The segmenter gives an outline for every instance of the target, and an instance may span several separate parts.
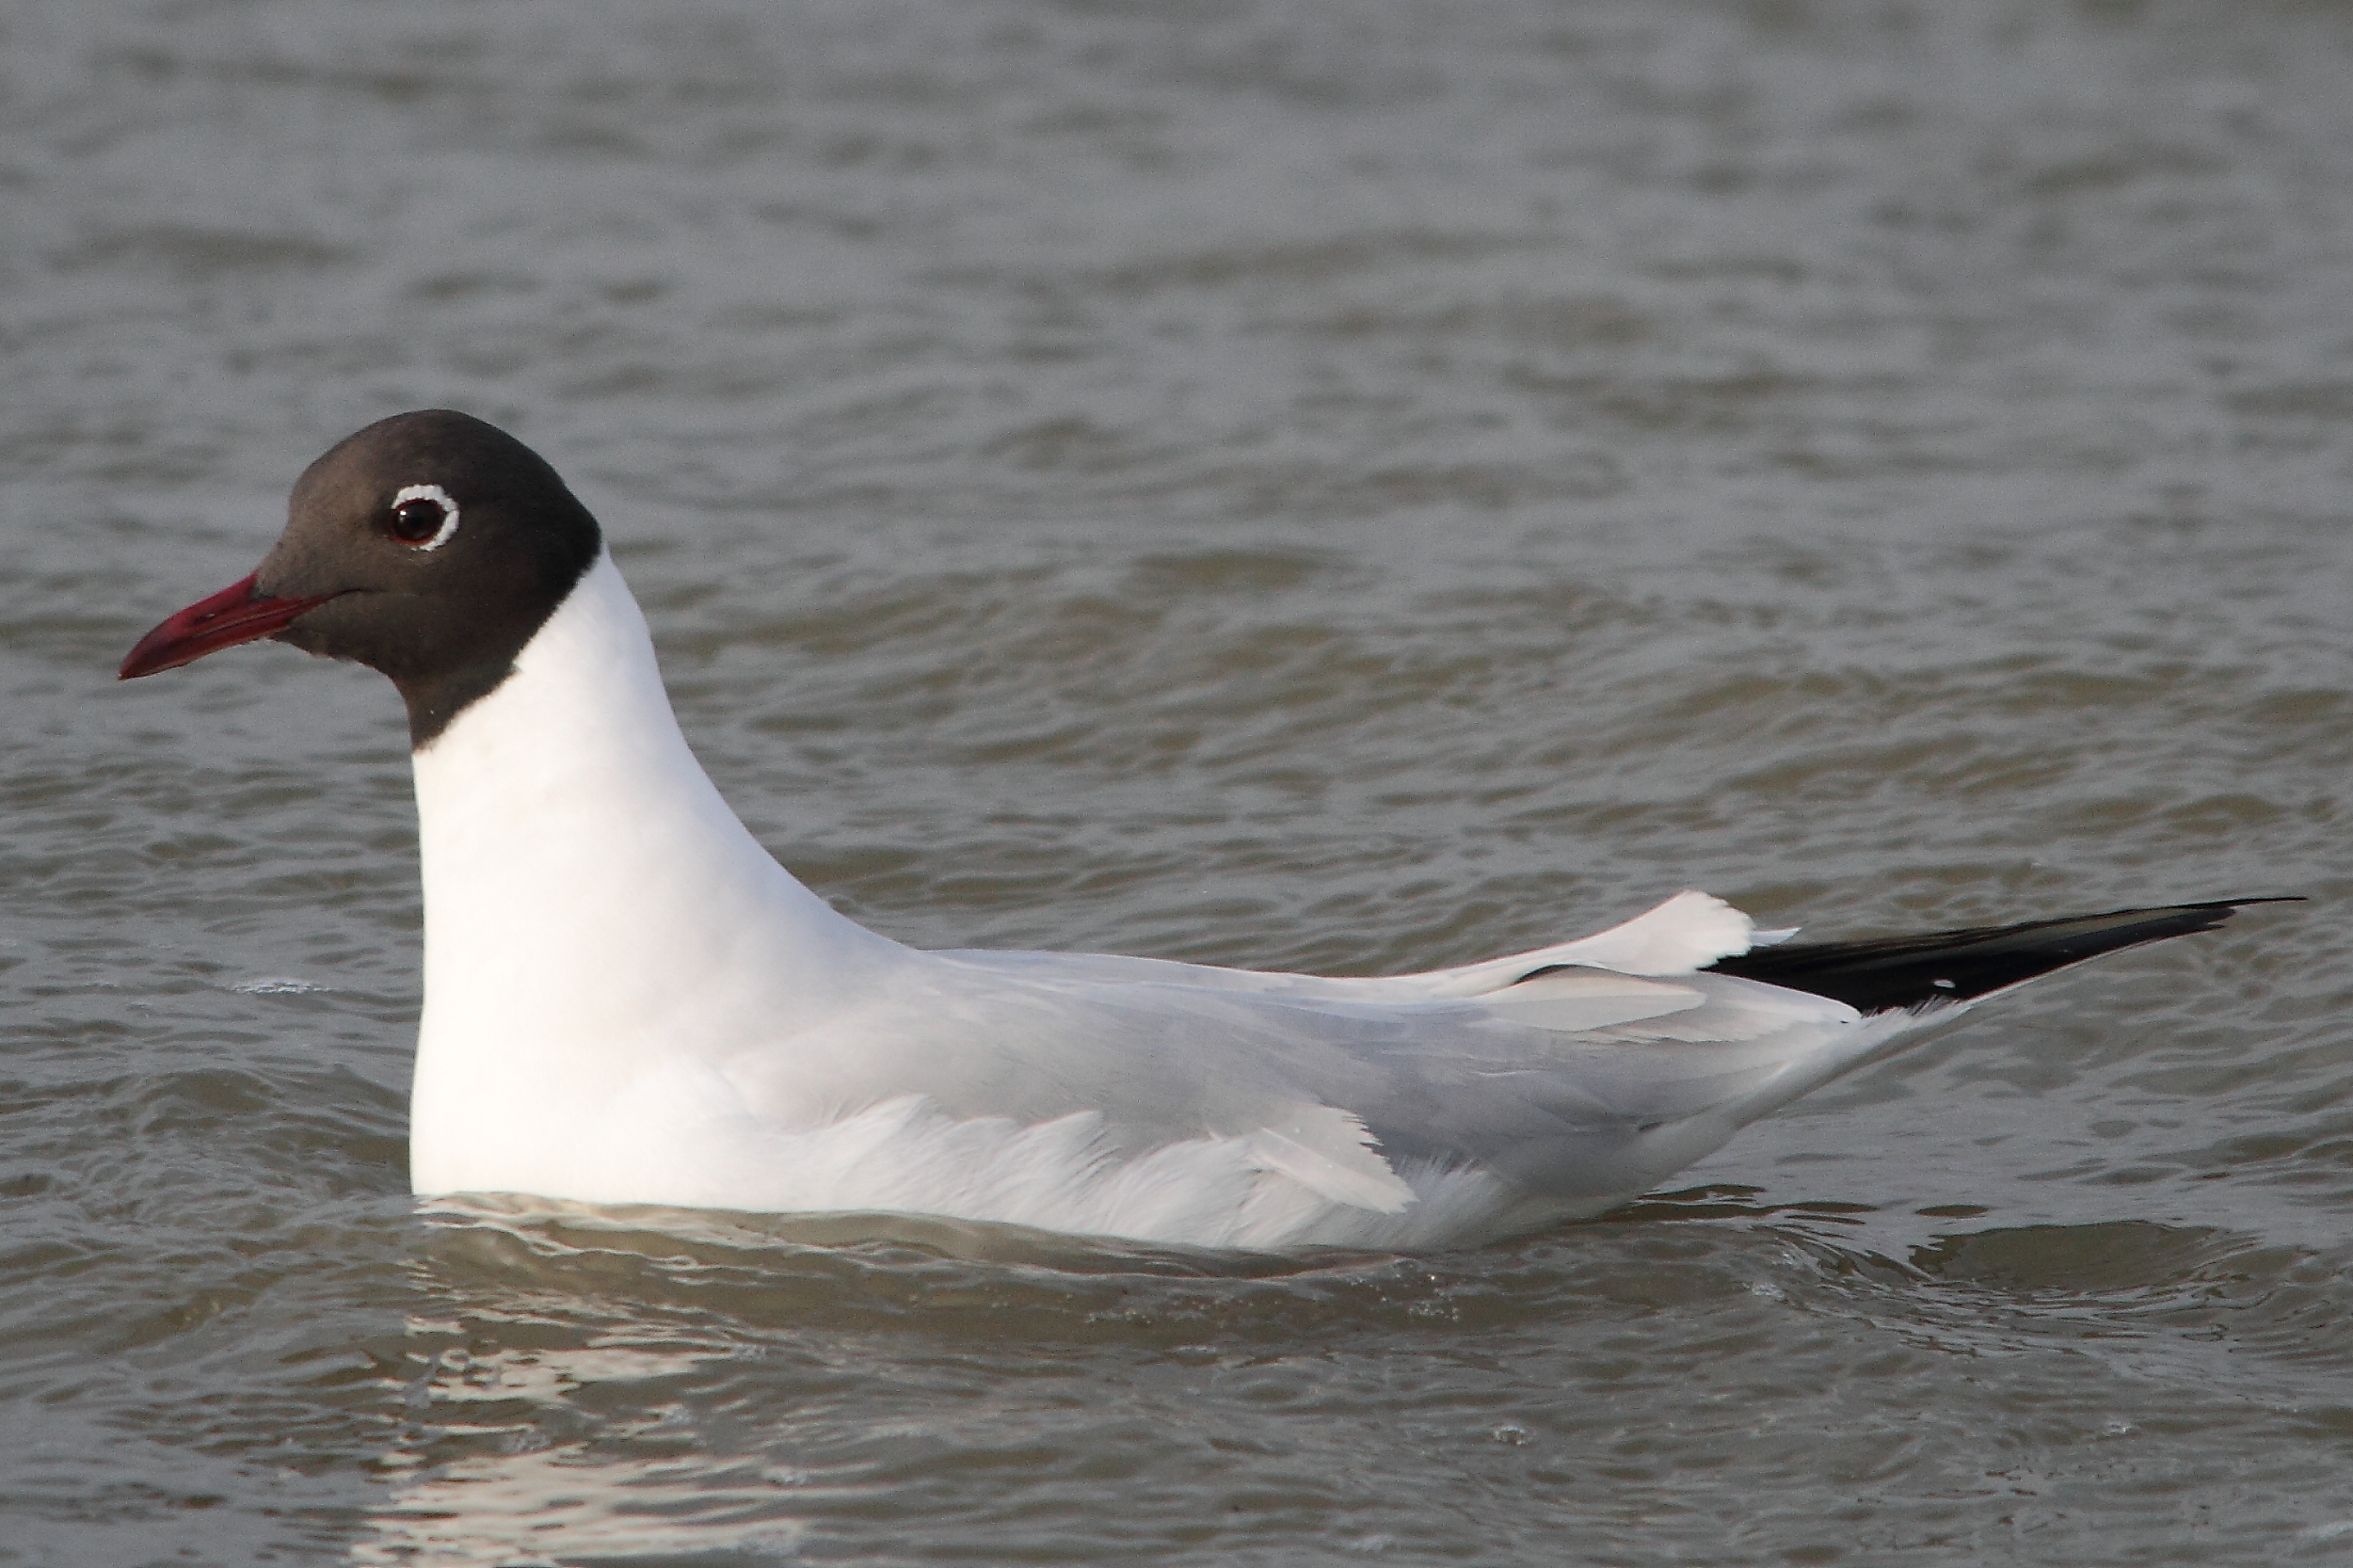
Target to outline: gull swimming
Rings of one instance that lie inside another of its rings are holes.
[[[423,409],[372,424],[317,458],[293,488],[286,532],[252,575],[157,625],[121,666],[129,680],[264,637],[380,670],[408,706],[425,912],[423,1003],[410,1105],[413,1190],[786,1213],[898,1212],[1205,1247],[1427,1249],[1473,1244],[1608,1210],[1715,1151],[1743,1127],[1990,996],[2098,954],[2219,926],[2246,898],[1846,943],[1787,943],[1716,897],[1689,890],[1600,934],[1462,967],[1382,978],[1330,978],[1089,953],[915,950],[854,923],[796,880],[742,825],[689,750],[665,695],[647,625],[591,516],[547,462],[506,433],[460,412]]]

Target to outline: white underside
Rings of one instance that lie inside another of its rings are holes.
[[[1424,975],[1330,980],[1085,954],[915,952],[855,925],[799,885],[743,828],[692,757],[672,717],[641,615],[609,558],[601,557],[495,690],[415,757],[426,916],[425,994],[412,1104],[411,1181],[419,1193],[480,1192],[783,1212],[889,1210],[1202,1246],[1427,1248],[1480,1240],[1610,1208],[1716,1149],[1740,1127],[1871,1057],[1913,1020],[1697,969],[1754,941],[1749,919],[1707,895],[1687,892],[1613,931],[1526,954]]]

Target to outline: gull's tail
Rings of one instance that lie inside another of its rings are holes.
[[[1865,1015],[1971,1000],[2115,951],[2217,928],[2241,906],[2299,899],[2257,897],[2138,909],[1908,936],[1763,947],[1715,961],[1710,969],[1844,1001]]]

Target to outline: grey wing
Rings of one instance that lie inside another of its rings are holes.
[[[1083,1110],[1101,1113],[1132,1149],[1206,1134],[1260,1139],[1271,1162],[1337,1201],[1398,1200],[1397,1171],[1404,1161],[1490,1169],[1535,1191],[1574,1196],[1645,1184],[1640,1170],[1693,1146],[1705,1153],[1745,1123],[1852,1064],[1859,1015],[1842,1003],[1718,974],[1645,978],[1595,969],[1558,969],[1480,997],[1403,999],[1195,983],[1188,966],[1112,959],[1017,980],[1001,968],[985,1000],[961,996],[957,1073],[932,1076],[933,1093],[952,1112],[1041,1120]]]

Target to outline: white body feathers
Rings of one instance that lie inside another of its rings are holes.
[[[1526,954],[1418,976],[1335,980],[1085,954],[915,952],[854,924],[798,884],[742,827],[689,752],[669,708],[642,616],[609,557],[600,556],[496,688],[415,755],[425,903],[425,998],[413,1095],[411,1178],[418,1192],[507,1192],[582,1200],[780,1211],[906,1211],[1176,1243],[1260,1248],[1460,1245],[1609,1208],[1717,1148],[1740,1127],[1865,1060],[1913,1019],[1699,969],[1755,940],[1748,918],[1705,894],[1685,893],[1615,930]]]

